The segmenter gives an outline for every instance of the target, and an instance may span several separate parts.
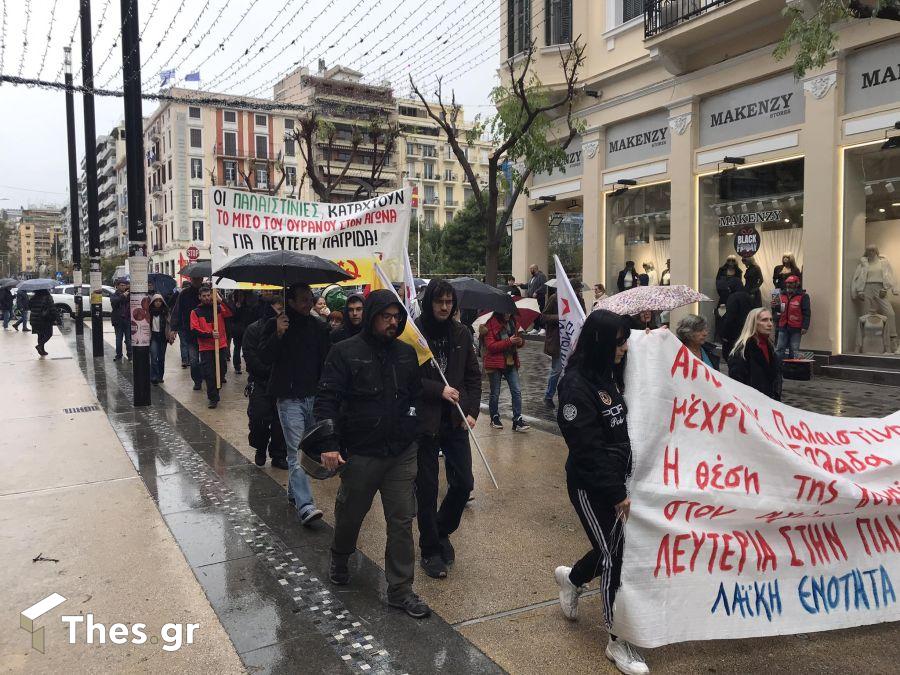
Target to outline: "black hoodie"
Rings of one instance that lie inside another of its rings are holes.
[[[401,454],[414,443],[418,429],[417,411],[421,402],[421,384],[416,353],[412,347],[395,338],[387,340],[374,336],[371,328],[374,317],[391,305],[397,305],[401,314],[396,333],[401,334],[407,322],[407,313],[391,290],[372,291],[364,302],[363,329],[356,335],[333,346],[327,357],[317,391],[314,413],[317,422],[333,419],[340,441],[340,448],[350,455],[393,456]]]
[[[433,435],[438,433],[442,425],[459,426],[462,422],[456,407],[443,399],[442,395],[445,385],[433,362],[440,364],[449,385],[460,392],[460,408],[476,420],[480,409],[481,389],[481,373],[469,330],[454,318],[458,303],[456,293],[452,292],[453,303],[450,318],[442,322],[435,318],[433,312],[433,297],[439,280],[433,279],[428,285],[421,300],[422,314],[415,322],[424,335],[436,359],[420,366],[423,392],[422,409],[419,414],[421,433]]]
[[[350,322],[349,315],[345,305],[341,326],[331,332],[331,338],[332,344],[336,344],[357,334],[362,330],[362,323],[355,325]],[[358,300],[365,303],[365,296],[361,293],[353,293],[347,299],[347,306],[353,300]]]

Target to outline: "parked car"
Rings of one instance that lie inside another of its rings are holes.
[[[72,284],[67,284],[56,287],[50,291],[55,305],[60,313],[64,315],[72,315],[75,311],[75,295],[76,287]],[[104,316],[110,316],[112,310],[110,297],[115,293],[115,288],[105,285],[101,287],[102,299],[102,311]],[[81,288],[82,302],[82,309],[84,317],[90,314],[90,288],[89,284],[82,284]]]

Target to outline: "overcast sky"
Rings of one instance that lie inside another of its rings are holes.
[[[409,95],[406,77],[410,72],[433,92],[436,74],[455,78],[445,86],[455,88],[458,100],[467,106],[466,116],[490,112],[488,93],[495,84],[499,55],[499,0],[140,0],[141,54],[143,91],[150,94],[159,91],[161,69],[175,69],[180,84],[187,73],[200,71],[201,88],[233,94],[271,96],[271,84],[298,62],[314,67],[320,57],[330,66],[338,62],[361,70],[372,83],[386,77],[394,83],[396,96]],[[68,203],[68,183],[64,93],[4,84],[0,86],[0,208]],[[26,16],[26,2],[7,2],[1,74],[62,82],[63,49],[74,32],[73,53],[75,83],[80,83],[80,45],[76,0],[31,0],[31,17]],[[120,0],[91,0],[94,43],[95,86],[121,90]],[[123,116],[122,98],[95,98],[97,135],[106,134]],[[80,94],[76,96],[76,127],[79,161],[83,153],[83,120]],[[151,114],[157,104],[144,101],[144,116]]]

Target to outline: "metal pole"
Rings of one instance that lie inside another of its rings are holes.
[[[139,35],[138,22],[138,0],[120,0],[122,23],[121,27],[123,62],[125,136],[127,178],[130,289],[130,322],[132,330],[132,355],[134,406],[145,406],[151,404],[150,367],[150,348],[151,330],[149,313],[148,282],[149,259],[147,255],[147,234],[145,214],[145,185]]]
[[[77,173],[74,98],[72,87],[71,47],[64,47],[66,93],[65,98],[67,126],[68,156],[70,229],[72,262],[73,266],[73,282],[75,289],[75,314],[74,318],[76,335],[83,335],[83,314],[81,256],[81,239]]]
[[[85,163],[88,221],[88,240],[90,260],[91,316],[92,346],[93,358],[103,357],[104,349],[102,308],[99,218],[97,184],[97,168],[95,114],[93,94],[93,68],[91,34],[90,0],[80,0],[80,26],[82,65],[82,80],[84,87],[83,99],[85,140]]]

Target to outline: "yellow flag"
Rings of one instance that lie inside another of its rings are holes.
[[[422,365],[432,359],[433,355],[424,336],[415,324],[412,317],[408,317],[404,330],[397,338],[415,349],[419,365]],[[386,289],[393,293],[401,306],[405,306],[381,266],[376,261],[374,268],[373,282],[371,286],[371,290]]]

